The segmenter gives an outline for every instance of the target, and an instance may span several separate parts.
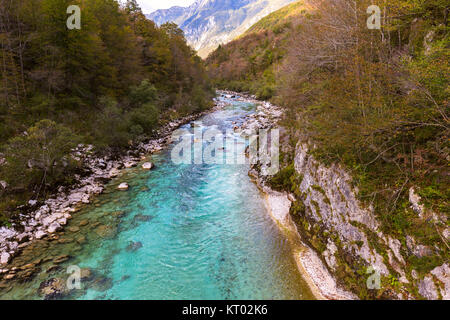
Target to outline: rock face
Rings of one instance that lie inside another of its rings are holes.
[[[300,200],[305,208],[304,213],[309,224],[319,226],[322,231],[337,236],[338,242],[330,237],[326,240],[326,249],[321,253],[330,270],[335,270],[338,264],[338,258],[348,257],[352,260],[356,260],[364,265],[373,267],[381,276],[390,277],[395,270],[395,275],[401,283],[410,283],[406,275],[405,254],[412,255],[421,258],[434,254],[433,248],[419,244],[410,236],[406,236],[406,247],[400,241],[384,234],[381,230],[372,208],[363,206],[356,197],[357,191],[351,187],[351,176],[338,165],[325,166],[315,160],[313,156],[309,154],[308,144],[298,143],[295,158],[295,169],[301,180],[298,186],[299,192],[302,196]],[[447,263],[434,269],[421,280],[417,278],[417,274],[413,275],[414,285],[418,287],[420,295],[428,299],[448,298],[450,294],[450,270]],[[412,209],[419,214],[424,211],[419,198],[414,191],[410,190],[410,201]],[[400,298],[413,298],[407,292],[396,293],[392,296]]]
[[[188,41],[198,52],[200,56],[204,58],[219,45],[229,42],[242,34],[255,23],[267,15],[297,0],[198,0],[188,7],[174,7],[162,10],[158,10],[146,16],[160,25],[166,22],[175,22],[184,32]]]
[[[450,283],[449,268],[447,264],[437,267],[427,274],[420,276],[414,269],[409,275],[406,264],[407,258],[412,255],[421,258],[438,253],[436,248],[419,244],[412,236],[406,235],[406,244],[382,232],[372,207],[363,205],[357,198],[358,190],[352,187],[352,177],[339,165],[324,166],[309,153],[309,145],[305,143],[298,143],[295,152],[294,166],[297,176],[295,194],[274,192],[264,184],[263,166],[259,163],[250,170],[249,175],[257,180],[258,185],[267,195],[267,200],[273,217],[283,224],[289,223],[290,218],[294,221],[303,240],[311,243],[311,249],[308,245],[299,255],[299,260],[323,295],[330,299],[355,298],[352,294],[336,286],[333,277],[343,273],[350,275],[349,265],[353,266],[353,273],[361,275],[361,266],[371,267],[382,277],[388,280],[393,277],[406,286],[415,286],[422,297],[429,299],[448,299]],[[271,128],[279,117],[279,110],[269,103],[260,103],[256,113],[240,126],[241,131],[256,130],[260,128]],[[415,190],[411,187],[409,200],[411,207],[420,218],[425,209]],[[389,288],[385,292],[390,298],[414,299],[410,292],[402,289],[396,290]],[[376,273],[368,273],[367,276],[362,275],[363,283]],[[448,228],[443,231],[443,237],[448,238]],[[232,93],[225,91],[221,93],[229,98]],[[248,101],[252,101],[253,97],[245,97]],[[290,207],[294,208],[289,212]]]
[[[302,200],[307,209],[306,213],[311,221],[318,223],[328,231],[337,234],[344,245],[344,249],[361,258],[369,265],[382,274],[388,275],[389,271],[384,261],[382,256],[371,248],[369,241],[364,231],[355,225],[362,225],[376,234],[383,239],[383,243],[387,241],[379,230],[379,225],[375,218],[371,208],[364,209],[356,198],[355,194],[350,186],[351,179],[349,175],[339,167],[335,166],[328,168],[321,165],[308,154],[308,147],[303,144],[298,144],[295,160],[295,169],[299,175],[303,177],[299,190],[306,196]]]

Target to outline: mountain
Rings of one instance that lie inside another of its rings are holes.
[[[174,22],[183,30],[188,41],[191,46],[196,49],[201,57],[205,57],[212,51],[220,45],[228,42],[242,34],[255,23],[269,14],[290,3],[294,2],[294,0],[199,0],[188,7],[182,7],[176,6],[168,9],[158,10],[146,16],[155,22],[159,25],[168,22]]]

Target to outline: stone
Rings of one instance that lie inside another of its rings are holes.
[[[411,253],[417,257],[420,258],[427,256],[433,255],[433,251],[430,247],[422,245],[417,245],[413,237],[407,235],[406,238],[406,245],[410,253]]]
[[[4,189],[5,189],[9,186],[8,185],[5,181],[1,180],[3,181],[0,181],[0,186]]]
[[[416,193],[414,188],[412,186],[409,190],[409,199],[411,206],[411,207],[415,213],[416,212],[419,216],[422,219],[425,211],[424,205],[419,203],[421,202],[421,197],[417,194]]]
[[[49,274],[53,272],[61,270],[61,267],[57,265],[53,265],[49,267],[46,271],[47,274]]]
[[[324,258],[329,267],[333,270],[335,270],[337,266],[337,262],[336,259],[335,254],[338,250],[336,246],[332,240],[330,239],[328,239],[327,248],[323,253]]]
[[[418,287],[419,294],[425,298],[429,300],[434,300],[438,299],[438,295],[435,284],[431,276],[425,276],[423,280],[419,282]]]
[[[155,216],[147,215],[139,214],[135,216],[134,216],[133,220],[136,222],[146,222],[151,221],[154,217]]]
[[[76,226],[71,226],[73,227],[69,227],[68,230],[71,232],[75,233],[80,231],[80,228]]]
[[[48,235],[44,232],[40,230],[38,231],[37,231],[35,235],[36,239],[41,239],[46,236]]]
[[[440,292],[443,300],[450,300],[450,269],[449,265],[447,263],[443,264],[443,265],[432,270],[430,273],[437,278],[437,280],[441,282],[442,284],[443,285],[439,286]]]
[[[127,190],[129,189],[129,185],[126,183],[121,183],[118,187],[119,190]]]
[[[61,229],[61,225],[57,222],[53,222],[49,227],[47,230],[49,233],[54,233],[60,230]]]
[[[153,163],[149,162],[147,162],[143,164],[142,167],[143,169],[147,170],[151,170],[153,167],[154,166]]]
[[[0,256],[0,264],[8,264],[10,260],[11,256],[9,253],[5,252],[3,252]]]
[[[16,239],[20,245],[21,244],[24,243],[30,240],[30,238],[29,234],[25,233],[23,233],[18,235],[17,234]]]
[[[14,279],[16,275],[14,274],[9,274],[5,276],[4,277],[5,280],[10,280]]]
[[[53,261],[53,263],[58,264],[68,261],[70,258],[70,256],[68,255],[63,255],[56,257]]]
[[[64,280],[63,280],[59,278],[52,278],[48,280],[41,283],[38,290],[38,294],[45,297],[43,298],[46,300],[52,300],[62,298],[66,292],[66,288]]]
[[[126,251],[130,252],[134,252],[138,250],[143,246],[141,242],[130,242],[128,246],[126,247]]]
[[[86,238],[85,236],[81,236],[76,239],[76,240],[78,244],[82,244],[86,242]]]
[[[87,281],[92,280],[93,276],[91,269],[87,268],[83,268],[82,270],[81,268],[80,275],[81,281]]]
[[[100,225],[95,229],[95,233],[99,236],[103,238],[110,238],[114,237],[115,233],[114,229],[110,226],[104,225]]]
[[[31,207],[35,206],[37,204],[37,200],[29,200],[28,203]]]
[[[79,226],[81,227],[85,226],[89,224],[89,221],[87,220],[82,220],[81,222],[80,220]]]

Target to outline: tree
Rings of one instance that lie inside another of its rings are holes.
[[[26,188],[30,186],[34,189],[38,186],[38,192],[49,183],[53,183],[63,177],[63,173],[67,170],[70,162],[69,155],[72,149],[76,146],[79,141],[79,137],[71,132],[71,130],[50,120],[41,120],[32,127],[27,130],[22,136],[12,138],[6,145],[5,152],[7,164],[5,170],[8,183],[15,187]]]

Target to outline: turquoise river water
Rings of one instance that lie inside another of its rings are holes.
[[[67,278],[67,267],[73,265],[91,270],[91,280],[82,283],[82,289],[73,291],[66,299],[313,299],[313,296],[298,270],[294,260],[290,243],[270,216],[266,207],[264,197],[248,176],[249,165],[212,165],[176,165],[171,161],[170,152],[174,145],[169,145],[164,151],[148,158],[156,165],[152,171],[145,171],[140,167],[129,169],[119,178],[111,182],[104,193],[74,215],[64,233],[59,234],[58,239],[51,241],[39,241],[23,252],[16,260],[21,263],[37,262],[38,268],[33,278],[26,281],[12,281],[0,287],[0,299],[43,299],[38,293],[40,283],[51,278]],[[221,130],[231,129],[234,121],[243,121],[244,117],[254,112],[255,106],[245,102],[228,99],[229,105],[202,118],[201,122],[204,127],[216,126]],[[127,191],[117,191],[117,185],[126,180],[131,188]],[[67,255],[69,260],[56,265],[54,259],[62,255]],[[192,131],[190,124],[183,127]]]

